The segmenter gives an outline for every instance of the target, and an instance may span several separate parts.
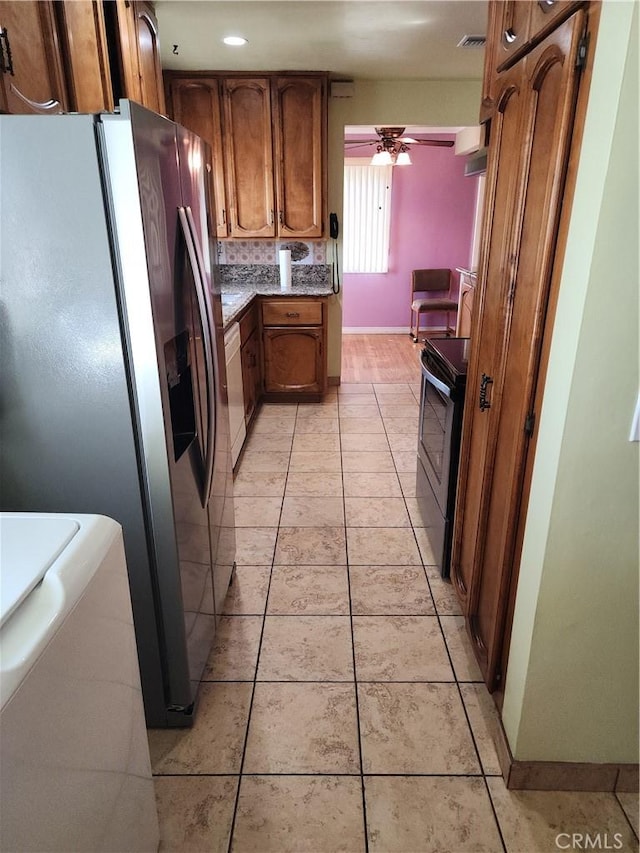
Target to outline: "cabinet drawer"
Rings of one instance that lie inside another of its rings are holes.
[[[307,325],[322,325],[322,302],[298,299],[290,300],[264,301],[262,305],[262,317],[263,325],[268,326]]]

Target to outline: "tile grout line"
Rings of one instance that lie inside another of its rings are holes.
[[[347,575],[347,588],[349,599],[349,613],[352,648],[353,676],[358,744],[360,767],[360,775],[365,853],[369,851],[367,816],[364,773],[362,741],[360,717],[357,670],[356,666],[355,643],[353,624],[353,610],[351,592],[350,567],[348,551],[346,504],[344,489],[344,471],[342,463],[342,433],[340,423],[340,403],[338,399],[338,431],[341,465],[343,514],[344,520],[345,542],[345,556]]]
[[[614,790],[613,793],[619,807],[622,811],[627,822],[636,841],[640,840],[639,836],[627,813],[618,796],[619,793],[626,793],[624,792],[619,792]],[[618,771],[618,776],[620,775],[620,771]]]
[[[250,727],[257,682],[258,669],[266,622],[268,603],[278,539],[284,504],[284,499],[289,472],[295,434],[295,426],[297,422],[297,404],[294,422],[294,430],[292,436],[291,447],[289,451],[289,462],[286,472],[276,536],[273,547],[269,576],[262,617],[262,623],[251,693],[241,760],[237,778],[238,782],[232,818],[229,831],[228,853],[232,853],[236,822],[244,769]]]
[[[469,773],[393,773],[371,772],[366,774],[367,777],[394,778],[465,778],[478,779],[482,778],[482,773],[473,774]],[[320,776],[325,777],[336,777],[358,779],[363,775],[359,772],[349,773],[319,771],[315,772],[297,771],[293,772],[275,772],[254,774],[250,773],[244,775],[252,776],[285,777],[291,776],[310,777]],[[221,778],[238,778],[238,774],[218,772],[209,772],[205,773],[173,773],[153,774],[153,778],[198,778],[202,777]],[[488,778],[503,778],[497,774]]]

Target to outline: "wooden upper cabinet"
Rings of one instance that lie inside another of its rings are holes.
[[[245,74],[234,76],[210,72],[166,72],[165,83],[172,117],[206,139],[213,151],[218,237],[309,239],[323,236],[327,190],[326,186],[327,84],[325,74],[285,74],[256,77]]]
[[[533,2],[529,0],[502,0],[499,5],[501,12],[499,30],[499,37],[495,57],[497,66],[500,70],[529,40],[530,15]]]
[[[272,98],[274,117],[275,170],[278,219],[278,235],[282,237],[321,237],[323,232],[323,200],[326,194],[323,185],[324,176],[323,167],[326,132],[324,124],[325,104],[325,80],[317,78],[279,77],[273,81]]]
[[[16,0],[12,2],[0,2],[0,27],[2,31],[2,72],[0,76],[0,107],[4,112],[45,114],[66,112],[69,107],[55,11],[56,3],[31,0]]]
[[[489,24],[487,32],[487,46],[485,55],[494,73],[502,71],[518,60],[536,44],[542,40],[583,5],[583,0],[498,0],[490,4],[489,13]],[[485,82],[487,78],[487,66],[485,62]]]
[[[160,59],[160,48],[157,21],[152,3],[136,0],[133,4],[134,24],[140,80],[141,104],[160,114],[166,114],[162,73]]]
[[[139,65],[135,14],[133,0],[107,0],[104,4],[107,25],[111,27],[111,46],[112,70],[116,78],[115,86],[116,90],[116,99],[123,96],[142,104],[141,78]]]
[[[193,131],[208,143],[212,155],[211,171],[212,191],[214,202],[212,207],[214,237],[226,237],[228,233],[225,184],[224,179],[221,109],[219,89],[220,83],[217,79],[185,78],[172,78],[168,85],[173,118],[185,127]]]
[[[128,97],[160,113],[165,112],[157,26],[152,4],[138,0],[60,0],[56,2],[28,0],[1,0],[0,5],[0,27],[2,31],[2,72],[0,76],[0,110],[11,113],[47,113],[112,111],[119,97]]]
[[[70,109],[79,112],[113,111],[114,103],[104,13],[102,3],[85,0],[61,0],[56,7],[61,24],[61,38],[63,45]]]
[[[535,41],[546,36],[553,29],[573,14],[584,3],[577,0],[536,0],[531,6],[530,29],[530,41]]]
[[[224,145],[226,180],[229,205],[230,236],[247,238],[260,237],[274,237],[276,233],[271,128],[271,108],[269,79],[264,78],[223,79],[224,107]]]

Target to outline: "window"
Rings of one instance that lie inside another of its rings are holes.
[[[346,158],[344,169],[344,209],[343,213],[344,231],[343,249],[345,273],[384,273],[388,271],[392,170],[393,166],[371,166],[368,158]]]

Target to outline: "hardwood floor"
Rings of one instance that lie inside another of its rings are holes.
[[[414,344],[408,334],[373,335],[369,334],[347,334],[342,336],[342,360],[341,383],[375,382],[380,383],[416,382],[420,380],[419,354],[422,348],[422,343]]]

